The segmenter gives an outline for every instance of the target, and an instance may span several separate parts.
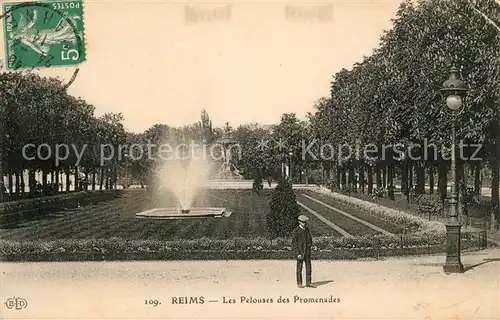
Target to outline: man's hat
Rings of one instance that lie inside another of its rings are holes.
[[[298,220],[302,222],[305,222],[309,220],[309,218],[307,216],[303,215],[299,215]]]

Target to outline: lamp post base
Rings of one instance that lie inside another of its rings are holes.
[[[461,262],[455,263],[449,263],[447,261],[443,267],[443,271],[448,274],[449,273],[463,273],[465,272],[463,264]]]
[[[461,241],[460,232],[461,226],[458,220],[453,219],[446,224],[446,260],[442,270],[446,273],[464,273],[464,268],[461,260],[460,239]]]

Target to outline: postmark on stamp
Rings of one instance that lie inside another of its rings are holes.
[[[3,20],[5,36],[6,68],[11,70],[38,68],[77,66],[86,60],[85,49],[83,15],[83,0],[70,1],[64,0],[58,1],[32,2],[19,2],[5,3],[3,7]]]

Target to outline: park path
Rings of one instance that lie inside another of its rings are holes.
[[[302,196],[315,202],[320,204],[325,207],[331,210],[333,210],[349,218],[370,228],[383,234],[390,236],[394,236],[394,234],[390,232],[364,220],[354,216],[342,210],[336,208],[317,199],[308,195],[304,194],[302,194]]]
[[[234,319],[500,319],[498,302],[500,255],[498,248],[463,255],[462,259],[467,271],[463,274],[444,274],[442,270],[444,255],[405,258],[395,258],[379,261],[335,261],[313,260],[313,280],[318,289],[298,289],[295,284],[295,260],[172,261],[7,263],[1,263],[2,299],[0,314],[2,319]],[[19,310],[7,309],[4,300],[11,297],[22,297],[28,301],[27,308]],[[330,298],[339,299],[335,302],[302,303],[294,299]],[[248,299],[273,299],[273,301],[259,303],[241,302],[241,297]],[[203,297],[204,304],[190,303],[190,297]],[[179,297],[185,297],[186,304],[173,304],[173,297],[180,301]],[[160,302],[156,307],[145,301]],[[290,299],[289,303],[282,303],[283,299]]]

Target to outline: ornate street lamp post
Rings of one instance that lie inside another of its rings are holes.
[[[450,70],[450,75],[448,80],[444,82],[443,86],[440,90],[445,98],[447,107],[452,110],[453,116],[453,121],[451,138],[452,142],[451,149],[451,164],[452,184],[451,193],[449,197],[449,218],[446,224],[446,260],[443,269],[445,273],[464,273],[464,268],[461,261],[460,243],[461,239],[460,233],[461,225],[458,216],[457,185],[456,172],[456,135],[455,131],[456,117],[462,111],[458,111],[462,108],[468,90],[461,79],[457,68],[453,67]]]
[[[292,160],[293,152],[291,151],[289,151],[289,175],[290,183],[293,184],[292,175]]]

